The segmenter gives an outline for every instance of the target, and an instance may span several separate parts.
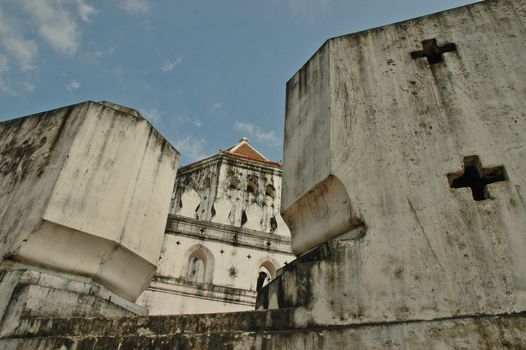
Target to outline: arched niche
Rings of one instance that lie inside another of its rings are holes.
[[[277,264],[274,263],[269,260],[267,260],[260,264],[258,271],[258,274],[256,284],[256,290],[258,291],[276,277],[276,268]]]
[[[257,183],[250,181],[247,183],[246,192],[249,193],[256,195],[257,193]]]
[[[257,177],[252,175],[247,177],[247,181],[246,192],[249,193],[256,195],[257,195],[258,189],[258,179]]]
[[[271,279],[273,279],[276,277],[277,267],[278,264],[269,260],[267,260],[260,264],[260,269],[265,269],[269,274]]]
[[[203,181],[202,185],[203,189],[207,189],[210,188],[211,184],[211,180],[209,176],[207,176]]]
[[[192,178],[189,183],[187,187],[187,188],[195,190],[199,189],[198,188],[198,183],[196,179],[194,178]]]
[[[181,277],[190,282],[202,283],[206,283],[210,284],[213,283],[213,277],[215,265],[215,260],[211,251],[203,245],[199,244],[193,246],[186,251],[185,256],[185,265],[181,273]]]
[[[241,186],[241,182],[240,180],[237,176],[233,176],[229,179],[228,184],[228,189],[231,190],[240,190]]]
[[[275,198],[276,191],[275,187],[271,184],[267,184],[265,188],[265,195],[271,197],[271,198]]]

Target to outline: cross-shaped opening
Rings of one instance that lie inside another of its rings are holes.
[[[426,57],[430,65],[442,62],[443,60],[443,53],[448,52],[455,51],[457,46],[453,43],[449,43],[442,46],[438,46],[437,41],[434,37],[433,39],[429,39],[422,41],[422,45],[423,49],[419,51],[415,51],[411,52],[411,57],[414,59]]]
[[[505,181],[508,179],[504,166],[499,166],[484,168],[478,156],[474,155],[475,156],[467,156],[463,158],[464,166],[464,170],[458,172],[446,174],[451,188],[471,188],[474,201],[479,201],[491,198],[490,197],[486,185],[496,182]]]

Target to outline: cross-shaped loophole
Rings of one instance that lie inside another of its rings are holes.
[[[411,57],[414,59],[426,57],[430,65],[442,62],[443,60],[443,53],[448,52],[455,51],[457,46],[453,43],[449,43],[438,47],[437,41],[434,37],[433,39],[429,39],[422,41],[422,50],[416,51],[411,52]]]
[[[507,175],[504,166],[487,167],[487,168],[482,167],[479,157],[475,155],[476,156],[468,156],[464,157],[464,170],[457,172],[447,174],[448,180],[451,188],[471,188],[472,194],[475,201],[485,200],[490,198],[487,187],[487,185],[496,182],[507,181]]]

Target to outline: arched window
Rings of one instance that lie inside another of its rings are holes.
[[[241,185],[241,181],[236,176],[232,176],[229,181],[229,186],[227,187],[231,190],[239,190]]]
[[[250,193],[255,194],[257,189],[257,184],[251,181],[250,180],[247,184],[246,192]]]
[[[196,245],[189,249],[186,254],[187,258],[187,264],[182,274],[183,278],[190,282],[205,283],[212,283],[213,278],[214,266],[214,258],[210,250],[205,247],[201,245]]]
[[[272,184],[268,184],[265,189],[265,195],[269,196],[273,198],[275,198],[275,193],[276,191],[273,185]]]
[[[187,187],[187,189],[197,190],[198,186],[198,184],[196,180],[195,179],[191,179]]]
[[[257,186],[258,181],[257,177],[252,175],[247,177],[247,183],[246,192],[254,194],[256,194],[258,186],[258,184]]]
[[[204,282],[205,263],[204,262],[199,256],[195,255],[190,258],[190,260],[187,273],[187,280],[193,282],[205,283]]]
[[[274,232],[277,228],[278,227],[276,218],[275,217],[274,215],[270,220],[270,226],[271,232]]]
[[[259,292],[264,285],[268,277],[268,274],[264,271],[260,271],[258,277],[256,287],[256,291],[258,291]]]
[[[256,289],[258,291],[264,286],[270,282],[275,276],[276,274],[276,270],[275,266],[272,262],[268,261],[266,261],[260,265],[258,276],[257,278]]]

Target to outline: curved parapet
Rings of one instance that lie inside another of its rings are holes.
[[[330,175],[297,200],[289,207],[282,212],[282,216],[291,230],[292,238],[292,250],[294,254],[299,255],[310,250],[331,239],[342,235],[348,233],[350,239],[363,237],[365,229],[365,224],[353,208],[351,201],[345,188],[341,181],[335,175]]]

